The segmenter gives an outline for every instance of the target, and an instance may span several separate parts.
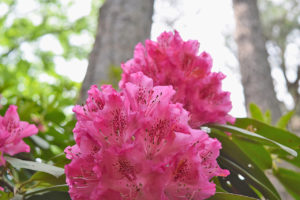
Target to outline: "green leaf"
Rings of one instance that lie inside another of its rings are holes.
[[[43,199],[48,200],[71,200],[70,196],[69,196],[68,192],[56,191],[49,191],[51,192],[42,193],[44,194],[33,195],[25,200],[39,200]]]
[[[245,196],[235,194],[227,193],[220,192],[216,192],[216,194],[208,199],[209,200],[257,200],[257,199]]]
[[[223,189],[218,178],[219,177],[213,177],[212,180],[215,184],[216,186],[216,192],[225,192],[227,191]]]
[[[271,112],[270,110],[267,110],[265,113],[264,117],[265,121],[265,123],[270,124],[272,123]]]
[[[271,118],[271,112],[270,110],[266,110],[265,115],[262,111],[256,104],[252,103],[250,103],[249,108],[250,114],[252,118],[265,123],[270,124],[271,124],[272,119]]]
[[[251,157],[256,158],[252,160],[260,167],[258,168],[260,168],[264,170],[267,169],[271,169],[272,167],[272,159],[270,154],[265,148],[263,145],[257,142],[246,140],[245,140],[242,138],[233,137],[232,139],[235,144],[249,157]]]
[[[248,181],[242,178],[241,179],[241,174],[234,172],[236,171],[230,170],[230,174],[226,177],[218,177],[219,181],[220,181],[221,185],[227,192],[232,193],[243,195],[255,198],[258,198],[257,192],[255,192],[259,190],[254,190],[254,187],[251,187],[251,186]],[[225,168],[220,161],[221,160],[218,160],[220,165],[220,167]]]
[[[276,125],[278,128],[286,129],[287,126],[291,118],[294,114],[294,111],[291,111],[287,113],[281,117],[278,121]]]
[[[264,144],[270,145],[273,146],[275,145],[281,148],[287,152],[294,156],[297,156],[297,152],[296,151],[292,149],[273,140],[253,132],[248,131],[248,130],[237,127],[231,125],[215,124],[209,124],[206,126],[211,127],[213,127],[223,131],[226,131],[236,135],[239,136],[250,139],[254,139],[254,140],[262,142]]]
[[[236,121],[234,126],[236,126],[243,129],[249,130],[249,129],[254,131],[255,133],[260,135],[271,140],[278,142],[288,147],[293,148],[295,149],[300,148],[300,138],[294,134],[282,129],[277,128],[253,119],[245,118],[236,118]]]
[[[64,119],[65,121],[65,116],[63,112],[55,110],[50,112],[49,112],[45,115],[45,119],[49,121],[56,122],[54,123],[60,124]]]
[[[5,156],[6,161],[8,162],[14,167],[18,169],[23,168],[32,170],[36,171],[40,171],[45,172],[54,176],[58,178],[59,177],[64,174],[64,169],[50,165],[42,163],[27,161],[11,157]]]
[[[226,192],[226,190],[225,190],[220,186],[216,184],[216,192]]]
[[[50,150],[54,153],[52,154],[56,155],[60,153],[64,151],[59,147],[55,145],[50,145]]]
[[[63,153],[61,153],[50,159],[50,160],[55,164],[53,165],[58,167],[65,168],[63,167],[71,162],[71,160],[69,159],[67,159],[65,153],[61,152]]]
[[[52,185],[59,185],[64,184],[66,183],[65,179],[65,175],[64,174],[59,177],[54,176],[48,173],[43,172],[39,171],[32,175],[32,178],[31,176],[30,181],[37,181],[45,183],[48,183]]]
[[[220,152],[221,156],[219,158],[220,164],[227,169],[232,170],[237,174],[241,174],[246,180],[250,184],[254,186],[258,190],[266,197],[272,199],[279,199],[279,196],[276,190],[264,173],[254,161],[256,158],[252,156],[251,157],[244,153],[235,142],[231,140],[225,133],[214,128],[212,128],[211,131],[210,136],[215,137],[221,142],[222,148]]]
[[[33,135],[30,137],[33,141],[33,142],[43,149],[49,149],[49,143],[45,140],[39,136],[37,135]]]
[[[263,122],[265,121],[264,116],[261,110],[256,104],[252,103],[250,103],[249,108],[250,113],[252,118],[256,119]]]
[[[276,148],[275,149],[271,148],[267,150],[271,151],[270,152],[270,153],[275,154],[279,157],[278,158],[282,159],[300,168],[300,156],[295,157],[280,149]],[[300,154],[300,149],[296,149],[296,150],[298,154],[299,156]]]
[[[13,195],[13,193],[11,192],[5,192],[0,190],[0,200],[7,200],[12,199]]]
[[[26,192],[24,196],[27,197],[38,194],[47,192],[52,191],[68,191],[68,185],[66,184],[62,184],[64,185],[57,185],[49,187],[38,189],[31,190]]]
[[[300,200],[300,173],[297,173],[297,172],[282,168],[277,169],[279,170],[272,170],[274,171],[274,175],[277,177],[287,190],[296,200]]]
[[[280,199],[277,195],[272,192],[269,188],[259,181],[259,177],[254,176],[241,166],[227,158],[222,156],[218,156],[220,161],[225,167],[234,171],[237,173],[242,174],[249,182],[251,184],[255,187],[259,189],[266,198],[275,199]]]

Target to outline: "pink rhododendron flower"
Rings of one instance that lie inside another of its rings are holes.
[[[221,81],[226,77],[221,73],[211,72],[212,64],[212,59],[208,53],[203,52],[198,56],[199,42],[194,40],[183,41],[176,30],[175,33],[169,32],[164,32],[158,37],[157,42],[146,40],[145,45],[139,44],[135,47],[134,58],[128,61],[122,65],[123,72],[122,79],[119,84],[120,88],[125,88],[127,82],[130,81],[130,74],[141,71],[147,76],[153,79],[154,85],[172,85],[176,92],[172,99],[173,102],[178,102],[183,104],[185,109],[189,111],[191,115],[190,124],[193,127],[198,127],[206,123],[218,122],[219,123],[234,122],[234,118],[228,114],[232,107],[230,99],[230,93],[222,91],[221,86]]]
[[[22,139],[30,136],[35,134],[39,131],[38,130],[35,125],[29,124],[28,122],[20,121],[19,116],[17,112],[17,106],[13,105],[10,105],[4,116],[5,117],[0,116],[0,155],[1,153],[0,160],[0,166],[5,164],[5,160],[3,156],[4,153],[11,155],[14,155],[21,152],[29,152],[30,148]]]
[[[205,199],[215,194],[215,184],[209,180],[214,176],[227,176],[229,172],[220,168],[216,162],[221,146],[217,140],[210,138],[204,131],[192,129],[188,123],[189,115],[182,105],[171,101],[175,94],[172,86],[153,86],[153,80],[139,72],[128,75],[128,80],[124,85],[123,90],[118,92],[108,85],[102,86],[100,91],[96,86],[92,86],[88,93],[89,95],[85,105],[73,107],[78,121],[74,130],[75,146],[65,148],[67,159],[71,159],[71,163],[65,166],[65,170],[71,198],[75,200],[151,200],[156,199],[160,200],[179,199]]]

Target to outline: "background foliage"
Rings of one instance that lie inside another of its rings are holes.
[[[0,89],[2,110],[0,112],[3,115],[9,104],[15,104],[19,106],[20,119],[36,124],[39,129],[39,135],[25,140],[31,147],[32,151],[32,155],[29,159],[38,158],[46,160],[62,152],[65,147],[71,144],[73,140],[72,131],[75,123],[70,111],[72,107],[76,102],[76,96],[78,92],[80,84],[56,73],[54,60],[59,57],[68,60],[74,58],[81,59],[87,57],[91,47],[91,43],[83,45],[79,45],[73,44],[71,40],[73,36],[78,37],[84,34],[92,38],[96,23],[97,8],[96,1],[93,2],[93,8],[90,16],[84,16],[74,21],[70,21],[66,15],[66,11],[74,2],[69,0],[66,6],[59,0],[38,0],[34,1],[37,8],[27,13],[18,13],[18,7],[19,1],[11,0],[6,0],[1,3],[1,7],[7,7],[6,11],[0,20]],[[40,47],[44,37],[51,38],[54,42],[57,41],[63,50],[62,52]]]
[[[70,1],[66,4],[62,4],[61,0],[34,0],[36,8],[28,12],[18,12],[20,1],[10,0],[1,1],[1,7],[6,9],[0,19],[0,97],[1,106],[0,113],[3,117],[3,115],[10,104],[14,104],[18,106],[18,110],[21,120],[36,124],[39,129],[39,134],[25,139],[25,142],[31,146],[31,154],[22,153],[16,156],[22,159],[43,162],[55,163],[59,159],[64,159],[63,151],[65,147],[74,143],[73,138],[72,130],[75,124],[75,120],[71,113],[71,109],[76,102],[76,98],[80,84],[73,81],[68,78],[56,73],[55,62],[55,58],[62,58],[66,60],[70,60],[74,58],[81,59],[87,57],[91,47],[96,23],[97,8],[101,1],[93,1],[93,6],[91,15],[82,17],[71,22],[66,15],[66,11],[75,1]],[[38,173],[33,176],[34,171],[22,169],[18,170],[8,165],[9,173],[3,177],[17,192],[21,194],[29,188],[49,187],[61,183],[65,184],[65,179],[63,176],[57,179],[46,173]],[[54,50],[45,48],[41,48],[43,40],[47,37],[55,41],[61,46],[62,51]],[[90,43],[82,45],[72,43],[72,37],[79,37],[82,35],[88,35],[91,39]],[[50,198],[67,199],[61,197],[69,195],[66,193],[57,193]],[[1,195],[1,199],[7,199],[11,197],[13,193],[6,193]],[[46,180],[46,182],[40,183],[41,179]],[[40,199],[38,196],[31,199]],[[63,167],[64,163],[59,166]]]

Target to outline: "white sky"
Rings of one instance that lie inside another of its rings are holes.
[[[200,51],[205,51],[211,54],[214,62],[213,71],[220,71],[228,76],[223,82],[223,90],[231,92],[231,98],[233,103],[233,107],[231,114],[236,117],[242,117],[246,116],[242,86],[241,87],[238,63],[232,52],[226,47],[224,35],[231,35],[234,31],[234,20],[231,0],[155,0],[154,11],[151,39],[155,39],[162,31],[176,29],[181,35],[184,40],[194,39],[200,41]],[[83,80],[88,64],[87,60],[72,59],[67,62],[62,56],[57,56],[54,60],[56,67],[56,71],[60,74],[65,75],[75,81],[80,82]],[[74,0],[75,3],[66,11],[68,17],[71,22],[81,17],[89,14],[91,10],[91,0]],[[26,14],[34,23],[39,24],[41,19],[30,12],[36,8],[36,4],[34,0],[18,0],[17,9],[19,14]],[[52,51],[58,54],[62,54],[63,50],[58,41],[53,36],[45,35],[39,41],[39,47],[44,50]],[[85,33],[79,36],[75,36],[71,38],[71,42],[75,44],[83,44],[92,39]],[[289,97],[285,98],[286,91],[282,87],[278,89],[283,92],[277,94],[280,99],[286,99],[289,103]],[[0,18],[7,8],[3,7],[0,2]],[[35,55],[30,54],[30,50],[24,56],[30,59],[34,59]],[[283,76],[279,71],[273,70],[272,74],[277,77]],[[30,49],[29,44],[23,44],[20,48]],[[62,4],[67,5],[71,0],[61,0]]]

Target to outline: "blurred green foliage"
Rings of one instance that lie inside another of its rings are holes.
[[[20,7],[18,4],[22,1],[10,0],[1,1],[0,5],[5,11],[0,18],[0,93],[1,97],[0,102],[1,107],[0,114],[3,115],[10,104],[14,104],[18,106],[18,110],[21,120],[36,124],[39,129],[38,135],[24,140],[31,146],[31,156],[27,156],[27,159],[39,158],[45,161],[63,151],[65,147],[72,144],[73,140],[72,130],[75,124],[75,121],[71,113],[71,109],[76,102],[76,97],[80,84],[56,73],[55,66],[55,58],[62,58],[66,60],[75,59],[86,59],[91,48],[94,36],[94,32],[97,22],[98,7],[102,1],[92,1],[91,10],[90,15],[81,17],[75,20],[70,20],[67,15],[67,10],[74,4],[73,0],[66,1],[56,0],[32,0],[36,8],[26,12],[19,12]],[[46,37],[50,38],[61,46],[62,51],[58,51],[41,48],[41,41]],[[90,40],[78,42],[81,44],[74,44],[71,39],[75,37],[79,38],[83,35],[91,39]]]

